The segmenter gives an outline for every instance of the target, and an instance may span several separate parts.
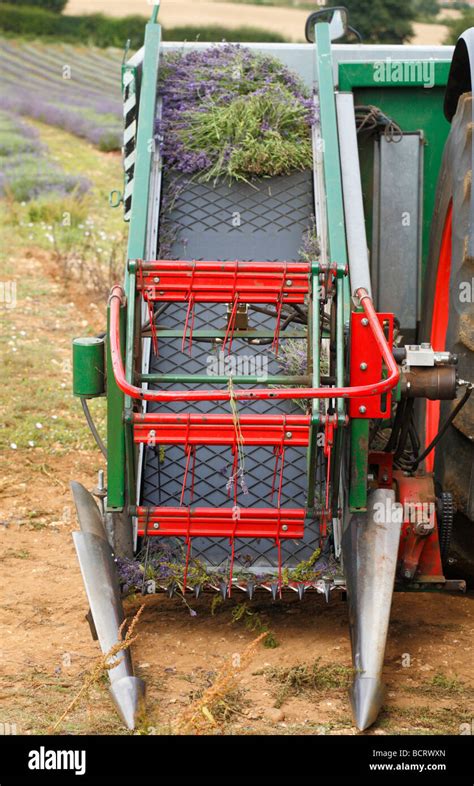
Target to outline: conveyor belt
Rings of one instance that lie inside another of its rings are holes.
[[[268,179],[251,185],[245,183],[213,185],[181,182],[171,184],[172,193],[176,194],[171,211],[163,217],[160,229],[170,239],[167,258],[187,260],[296,261],[300,259],[304,233],[310,226],[314,208],[312,171]],[[160,448],[145,448],[141,504],[148,506],[179,506],[186,459],[183,447],[170,446],[164,450],[164,460],[159,460]],[[233,507],[225,485],[232,469],[230,448],[201,446],[197,451],[193,506]],[[271,448],[245,447],[245,477],[249,493],[244,495],[240,488],[238,503],[244,507],[268,507],[276,504],[276,495],[271,502],[271,490],[275,459]],[[205,374],[213,352],[211,343],[193,342],[191,354],[181,352],[181,338],[160,338],[159,353],[150,358],[150,373],[166,373]],[[304,507],[306,498],[306,448],[291,448],[286,451],[281,506]],[[257,572],[277,565],[274,542],[263,539],[236,541],[236,571],[242,566]],[[303,541],[290,541],[282,545],[283,562],[290,566],[310,557],[318,543],[317,525],[308,521]],[[213,540],[196,537],[193,541],[193,555],[216,567],[224,565],[229,556],[228,539]],[[232,352],[237,358],[263,356],[268,374],[283,373],[270,346],[253,346],[234,337]],[[226,327],[226,304],[197,305],[194,330]],[[229,407],[210,402],[182,402],[163,405],[149,405],[148,411],[173,412],[230,412]],[[290,401],[242,402],[238,412],[269,413],[301,413],[301,407]],[[158,325],[162,328],[183,330],[187,305],[171,304],[161,316]],[[270,317],[250,311],[250,327],[273,331],[275,321]],[[159,383],[162,388],[187,387],[182,384]],[[212,388],[212,376],[202,387]],[[164,178],[164,192],[171,187]]]

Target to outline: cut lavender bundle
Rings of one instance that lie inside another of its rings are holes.
[[[157,123],[156,132],[162,140],[162,152],[165,164],[170,169],[205,180],[224,178],[231,180],[246,180],[255,177],[269,177],[312,167],[312,157],[310,127],[313,119],[313,104],[301,80],[281,63],[273,58],[257,54],[239,45],[225,45],[187,53],[174,53],[165,57],[160,70],[160,94],[162,98],[162,117]]]

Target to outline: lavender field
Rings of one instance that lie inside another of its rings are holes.
[[[104,50],[61,44],[42,44],[37,42],[6,40],[0,38],[0,65],[2,73],[2,90],[0,96],[0,109],[14,115],[28,117],[63,129],[96,145],[103,151],[118,150],[121,144],[122,114],[120,87],[121,52],[117,50]]]
[[[44,195],[63,196],[70,193],[80,196],[87,192],[90,186],[88,178],[66,175],[58,164],[50,159],[47,148],[41,143],[39,135],[36,129],[28,125],[17,116],[0,110],[0,197],[8,196],[19,202],[27,202]]]

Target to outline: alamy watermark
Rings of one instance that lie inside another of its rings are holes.
[[[408,61],[398,61],[387,58],[384,60],[373,62],[373,78],[374,82],[399,84],[416,82],[426,88],[432,88],[435,84],[435,62],[431,59]]]
[[[214,354],[208,355],[206,359],[206,372],[208,376],[233,378],[231,377],[251,376],[260,381],[266,381],[268,377],[268,358],[262,354],[236,356],[227,354],[225,351],[221,350]]]
[[[383,502],[377,502],[374,506],[374,521],[377,523],[389,522],[390,523],[400,523],[409,522],[413,524],[418,524],[421,520],[430,521],[434,520],[436,509],[435,504],[430,502],[424,503],[415,503],[407,502],[403,503],[390,501],[392,500],[387,499]]]
[[[8,309],[13,309],[16,307],[17,299],[17,286],[16,281],[0,281],[0,305]]]

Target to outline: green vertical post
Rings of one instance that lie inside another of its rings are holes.
[[[125,434],[123,413],[124,409],[124,395],[115,382],[110,349],[110,341],[107,341],[107,505],[109,510],[122,510],[125,503]],[[125,334],[126,308],[122,307],[120,313],[121,345],[123,354],[125,347]],[[110,305],[108,311],[108,337],[110,334]]]
[[[355,418],[351,420],[351,441],[350,464],[350,477],[349,506],[351,511],[366,510],[367,504],[367,486],[368,464],[369,434],[369,419]]]
[[[155,7],[151,21],[146,25],[143,64],[139,102],[134,183],[130,221],[127,260],[144,259],[146,244],[151,164],[154,146],[158,70],[161,38],[161,26],[156,23],[157,7]],[[107,397],[108,401],[107,416],[108,448],[108,508],[113,509],[124,509],[127,485],[131,504],[135,503],[134,481],[135,475],[135,453],[132,436],[130,417],[132,409],[132,400],[122,394],[115,383],[109,349],[107,355],[108,385]],[[135,335],[135,307],[136,289],[134,268],[130,273],[128,263],[125,270],[124,288],[127,300],[127,309],[123,308],[121,312],[121,328],[122,344],[127,380],[133,383]]]

